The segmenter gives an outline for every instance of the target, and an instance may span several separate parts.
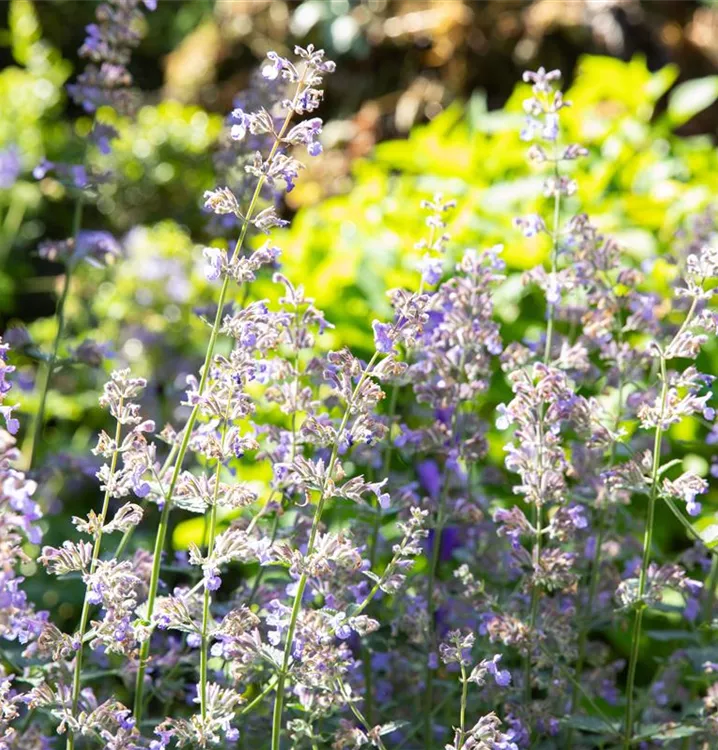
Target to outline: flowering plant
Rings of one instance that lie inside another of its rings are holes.
[[[322,154],[321,87],[335,65],[310,44],[289,58],[270,51],[260,73],[267,83],[263,104],[234,108],[220,161],[224,181],[203,196],[219,232],[237,232],[233,250],[219,243],[203,248],[200,262],[215,299],[198,313],[205,327],[203,360],[162,425],[144,378],[121,366],[112,371],[99,400],[113,426],[96,440],[98,506],[74,518],[71,539],[43,546],[36,560],[59,588],[79,579],[84,593],[78,622],[67,633],[26,595],[24,573],[34,566],[27,550],[40,543],[47,484],[40,462],[45,396],[60,361],[64,291],[25,466],[14,442],[21,425],[7,396],[13,371],[6,342],[0,350],[2,560],[0,630],[4,647],[0,688],[0,748],[111,748],[232,747],[254,741],[265,747],[444,747],[456,750],[545,747],[659,746],[676,738],[707,748],[718,733],[714,606],[718,574],[715,526],[702,533],[694,523],[709,492],[709,467],[663,456],[677,426],[694,419],[710,443],[717,440],[711,376],[700,372],[701,353],[718,330],[718,316],[711,306],[718,266],[713,224],[702,222],[675,253],[673,294],[664,299],[645,289],[642,271],[580,211],[572,170],[588,149],[564,139],[559,71],[528,72],[523,139],[531,142],[527,158],[542,171],[547,211],[515,218],[526,239],[544,235],[550,247],[549,263],[526,271],[522,282],[544,299],[545,325],[520,340],[501,328],[494,310],[506,285],[502,248],[456,248],[446,228],[454,203],[437,194],[417,207],[426,225],[414,282],[388,292],[389,315],[366,322],[374,346],[368,354],[327,345],[333,325],[299,282],[284,275],[271,231],[286,224],[277,198],[293,189],[303,167],[301,156]],[[132,98],[125,68],[141,17],[135,0],[114,0],[100,8],[83,50],[92,64],[70,91],[92,112],[102,103],[124,108]],[[101,179],[84,168],[43,164],[64,174],[78,192],[73,240],[42,246],[73,264],[113,254],[113,237],[81,230],[82,206]],[[171,554],[167,550],[176,518],[200,518],[201,540]],[[652,666],[649,684],[638,671],[646,638],[682,641]],[[678,553],[657,545],[656,516],[664,510],[687,537]],[[101,151],[110,135],[99,121],[92,130]],[[684,629],[661,630],[661,617]],[[492,398],[497,381],[505,398]],[[272,286],[272,300],[257,293]]]

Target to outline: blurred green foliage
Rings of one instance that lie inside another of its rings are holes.
[[[525,86],[518,85],[503,109],[490,111],[480,91],[464,104],[456,102],[427,124],[415,127],[407,139],[380,143],[369,157],[354,161],[350,191],[312,204],[321,167],[301,177],[293,197],[300,207],[289,229],[275,233],[273,241],[282,248],[285,274],[304,285],[336,327],[328,344],[368,348],[372,337],[367,321],[387,311],[385,290],[415,281],[418,255],[413,246],[425,233],[419,201],[439,192],[458,201],[449,226],[454,250],[503,243],[510,276],[499,291],[498,312],[511,337],[528,335],[542,324],[543,306],[534,289],[520,284],[520,273],[546,258],[545,238],[526,240],[511,224],[516,215],[546,211],[539,168],[530,166],[519,135]],[[81,268],[75,277],[68,312],[67,346],[74,346],[87,337],[111,345],[119,359],[163,384],[157,408],[170,403],[183,385],[167,377],[166,366],[173,356],[185,357],[189,372],[204,342],[204,324],[191,310],[211,303],[213,294],[201,268],[201,245],[214,241],[203,232],[202,192],[214,183],[211,153],[222,131],[222,118],[197,106],[165,101],[143,107],[133,122],[102,111],[99,118],[116,126],[121,134],[109,156],[99,158],[96,167],[110,169],[117,177],[102,187],[88,223],[123,235],[126,257],[110,269]],[[709,204],[718,187],[718,156],[710,136],[677,136],[676,129],[718,97],[715,77],[689,81],[671,90],[665,110],[657,115],[658,102],[672,86],[679,72],[671,65],[652,73],[641,58],[625,63],[612,58],[585,56],[580,62],[567,97],[573,104],[566,115],[564,139],[586,145],[590,157],[574,164],[578,190],[566,211],[584,210],[602,230],[613,235],[636,261],[670,253],[674,237],[688,218]],[[52,277],[26,277],[25,258],[41,236],[68,230],[71,205],[61,184],[48,177],[37,184],[27,173],[43,156],[71,161],[92,123],[84,116],[71,124],[56,117],[70,69],[43,40],[31,2],[13,0],[11,14],[13,52],[19,64],[0,72],[3,116],[0,120],[0,148],[15,142],[22,151],[24,176],[12,190],[0,191],[6,225],[13,201],[21,201],[24,220],[11,237],[18,260],[5,269],[21,292],[47,295]],[[50,414],[72,423],[57,430],[58,443],[94,404],[94,395],[80,398],[76,380],[68,377],[50,397]],[[28,326],[33,339],[46,348],[54,332],[54,320],[42,316]],[[671,282],[671,266],[659,262],[650,267],[647,282],[661,289]],[[255,294],[273,298],[278,292],[269,282],[259,282]],[[102,372],[88,376],[96,391],[105,376]],[[14,287],[6,275],[3,287],[9,296]],[[29,393],[23,400],[28,411],[35,406]]]
[[[416,267],[417,254],[411,248],[424,232],[418,202],[438,191],[459,202],[448,227],[454,248],[489,246],[501,242],[506,243],[503,254],[510,271],[518,272],[534,266],[547,256],[547,238],[527,240],[512,225],[513,217],[530,213],[546,214],[547,202],[541,195],[540,169],[527,164],[527,147],[519,138],[526,89],[520,84],[502,110],[488,112],[480,92],[465,106],[456,103],[428,124],[415,128],[407,139],[379,144],[371,158],[355,162],[353,187],[349,193],[300,210],[290,229],[276,235],[289,276],[302,278],[306,287],[339,326],[344,340],[354,344],[367,341],[366,318],[385,305],[382,293],[389,287],[405,283]],[[656,116],[656,105],[678,76],[671,66],[652,74],[640,58],[626,63],[611,58],[585,56],[580,62],[575,81],[566,96],[574,105],[567,111],[565,140],[587,146],[590,156],[576,163],[573,175],[579,188],[566,212],[585,211],[604,233],[611,234],[636,261],[670,253],[677,232],[688,218],[710,204],[718,187],[718,156],[711,136],[679,137],[674,129],[718,97],[713,78],[683,84],[670,93],[667,112]],[[536,320],[537,306],[531,311],[523,303],[533,290],[520,288],[515,275],[509,278],[498,312],[505,322]],[[649,282],[663,288],[670,280],[670,271],[659,261],[650,271]]]
[[[519,139],[526,88],[520,83],[502,109],[489,111],[485,95],[477,91],[468,102],[455,102],[429,122],[414,128],[407,139],[384,142],[352,164],[350,190],[315,203],[332,157],[331,148],[301,178],[291,200],[299,208],[289,229],[274,234],[272,241],[281,248],[285,275],[303,285],[336,328],[326,338],[326,345],[371,348],[371,319],[387,314],[386,289],[416,283],[419,255],[413,246],[427,233],[419,203],[438,191],[458,202],[449,224],[452,252],[502,243],[509,273],[497,296],[497,310],[509,340],[530,336],[543,325],[544,303],[534,287],[521,284],[521,273],[546,258],[546,238],[526,239],[512,226],[514,216],[547,212],[540,170],[526,161],[527,146]],[[47,447],[85,457],[104,418],[96,399],[108,370],[123,362],[152,380],[149,409],[158,423],[173,419],[184,385],[183,375],[195,369],[206,339],[205,322],[194,311],[212,304],[215,288],[203,276],[201,245],[219,242],[208,234],[200,197],[216,180],[211,154],[222,134],[222,117],[196,105],[162,100],[143,106],[133,121],[102,110],[98,119],[115,125],[120,134],[108,156],[98,156],[94,166],[114,173],[87,211],[87,227],[107,229],[121,237],[125,256],[107,270],[83,266],[75,273],[67,311],[68,324],[63,349],[69,351],[88,338],[108,345],[115,354],[99,370],[76,366],[62,370],[48,401]],[[587,146],[589,157],[573,164],[578,190],[566,212],[583,211],[606,233],[610,233],[636,262],[670,256],[678,231],[718,193],[718,154],[711,136],[680,136],[676,130],[718,99],[718,78],[713,76],[674,85],[679,71],[670,65],[652,73],[644,61],[585,56],[580,61],[567,97],[574,105],[567,112],[562,140]],[[23,171],[12,189],[0,189],[0,311],[29,321],[29,336],[46,351],[55,333],[52,297],[61,268],[35,262],[31,255],[40,240],[68,236],[73,205],[62,184],[50,177],[35,181],[30,171],[44,157],[60,161],[77,161],[92,122],[83,114],[72,120],[61,116],[67,105],[63,87],[72,68],[44,39],[34,5],[28,0],[11,0],[6,38],[15,63],[0,72],[0,149],[18,146]],[[673,266],[660,259],[646,268],[646,284],[662,291],[672,282]],[[277,298],[279,288],[263,279],[252,290],[257,297]],[[26,415],[35,410],[37,396],[30,387],[20,398]],[[34,363],[21,363],[21,375],[31,382]],[[694,437],[689,421],[681,425],[683,441]]]

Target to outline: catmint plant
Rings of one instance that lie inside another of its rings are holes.
[[[303,155],[321,157],[323,122],[315,115],[334,64],[310,44],[289,58],[271,51],[228,119],[215,161],[223,180],[203,197],[213,233],[238,233],[230,250],[221,238],[197,249],[194,260],[217,296],[212,307],[196,310],[207,330],[201,367],[193,365],[169,422],[160,425],[148,382],[122,365],[111,371],[98,401],[108,418],[92,452],[99,461],[96,505],[72,516],[72,538],[40,544],[48,521],[34,497],[37,484],[19,469],[15,437],[22,427],[8,395],[13,368],[7,342],[0,344],[0,640],[0,747],[10,750],[228,748],[434,748],[477,750],[577,747],[712,747],[718,723],[717,657],[714,647],[718,555],[709,519],[715,460],[686,459],[693,445],[677,428],[689,426],[710,447],[717,442],[712,375],[702,372],[718,323],[712,304],[718,271],[714,222],[703,217],[689,228],[670,263],[670,299],[648,281],[634,259],[579,210],[575,193],[585,148],[565,142],[565,107],[557,70],[526,73],[531,88],[522,138],[533,141],[529,159],[548,174],[543,184],[547,211],[516,220],[525,237],[548,248],[547,264],[525,272],[519,305],[534,305],[537,286],[546,323],[538,328],[502,318],[501,299],[518,288],[497,247],[463,248],[451,237],[456,203],[437,194],[420,202],[427,236],[416,243],[407,285],[388,290],[385,312],[366,321],[364,349],[344,347],[341,327],[308,293],[308,282],[282,270],[276,228],[284,226],[281,199],[300,179]],[[101,8],[83,49],[92,64],[71,91],[91,113],[102,104],[124,109],[131,101],[126,65],[140,19],[137,3],[118,0]],[[58,587],[81,582],[81,609],[74,629],[32,604],[26,580],[36,562]],[[48,258],[120,252],[100,230],[45,247]],[[679,532],[670,548],[656,531],[662,510]],[[646,639],[656,635],[683,643],[647,656]],[[186,544],[178,543],[182,521],[196,533]]]
[[[43,241],[38,248],[39,256],[64,263],[65,271],[56,310],[57,326],[50,354],[43,356],[43,375],[39,384],[40,404],[34,422],[27,463],[32,466],[43,430],[46,401],[57,363],[65,327],[65,312],[74,269],[83,260],[100,266],[120,255],[120,245],[109,232],[83,229],[83,215],[85,204],[96,196],[98,185],[110,179],[110,175],[89,165],[90,146],[103,154],[110,153],[110,143],[118,134],[114,127],[99,120],[96,111],[101,107],[110,107],[123,116],[132,113],[138,105],[138,96],[132,87],[132,77],[127,67],[133,50],[142,39],[143,14],[139,8],[140,0],[109,0],[97,6],[96,22],[86,27],[87,36],[79,51],[79,56],[88,61],[85,69],[67,89],[72,99],[93,117],[92,128],[82,147],[82,158],[79,164],[54,163],[45,159],[32,171],[37,180],[51,175],[61,182],[75,199],[71,237],[63,241]],[[155,10],[157,0],[143,0],[147,10]],[[75,355],[77,361],[86,362],[89,358]],[[102,351],[97,347],[93,347],[95,355]]]

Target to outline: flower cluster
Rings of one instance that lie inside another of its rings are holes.
[[[87,112],[94,113],[100,106],[108,106],[120,113],[131,112],[135,105],[135,98],[132,91],[132,76],[127,68],[132,50],[138,45],[142,37],[140,31],[144,16],[139,8],[140,0],[109,0],[99,6],[96,15],[96,22],[87,26],[87,36],[78,54],[89,61],[84,71],[78,78],[76,83],[67,87],[72,99]],[[157,0],[141,0],[148,10],[156,10]]]
[[[49,526],[34,498],[52,494],[42,472],[23,474],[14,435],[22,428],[14,405],[4,403],[12,371],[7,344],[0,344],[0,635],[5,643],[0,671],[0,747],[135,750],[258,746],[272,748],[438,747],[454,750],[516,750],[534,747],[657,746],[670,739],[692,738],[707,748],[715,735],[718,710],[713,649],[718,571],[709,464],[690,436],[717,443],[712,376],[700,371],[718,326],[713,304],[718,254],[710,232],[675,255],[673,297],[665,300],[646,283],[639,268],[576,207],[574,172],[585,148],[562,142],[564,101],[558,71],[529,72],[524,139],[534,141],[528,158],[552,169],[543,186],[547,212],[516,220],[523,237],[507,236],[506,242],[537,242],[548,249],[547,261],[519,277],[505,267],[501,248],[457,248],[450,228],[456,204],[437,194],[421,203],[427,236],[415,245],[421,260],[406,285],[388,291],[388,316],[366,324],[364,349],[336,345],[341,320],[328,321],[300,280],[287,278],[272,229],[285,225],[277,195],[293,190],[303,167],[299,154],[321,157],[323,123],[315,114],[334,64],[310,45],[289,58],[270,51],[258,74],[268,87],[235,103],[217,162],[223,182],[203,196],[218,231],[238,233],[230,250],[221,239],[196,253],[217,304],[198,312],[207,331],[203,361],[185,361],[166,391],[122,366],[111,372],[98,402],[107,419],[94,447],[97,502],[91,510],[73,511],[70,539]],[[128,52],[137,43],[140,14],[133,0],[103,4],[82,52],[92,62],[73,92],[91,112],[102,103],[125,108]],[[77,620],[64,624],[52,595],[45,599],[51,614],[35,610],[22,584],[36,566],[82,604]],[[120,252],[110,236],[77,228],[73,241],[42,245],[45,258],[98,260]],[[648,688],[639,701],[638,659],[650,638],[681,640],[684,646],[657,656]],[[540,305],[547,317],[544,329],[501,317],[501,300],[521,289],[518,304]],[[661,514],[690,538],[680,549],[666,549],[655,532]],[[99,349],[89,344],[76,350],[77,359],[99,363]],[[631,634],[621,659],[610,645],[618,632]],[[43,527],[52,538],[40,546]]]

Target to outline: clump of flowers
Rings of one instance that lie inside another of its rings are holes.
[[[454,750],[515,750],[532,747],[657,746],[676,737],[711,746],[718,711],[712,646],[718,566],[712,538],[693,523],[711,502],[708,468],[664,456],[673,428],[687,420],[715,440],[712,375],[701,373],[701,353],[718,330],[718,317],[711,307],[718,263],[714,237],[690,245],[677,264],[673,298],[658,302],[631,261],[578,210],[571,171],[586,149],[562,140],[564,101],[557,71],[529,72],[524,139],[533,141],[528,157],[543,170],[547,214],[519,218],[507,242],[544,241],[549,261],[524,274],[525,295],[539,294],[546,326],[519,336],[494,315],[507,274],[501,248],[456,248],[448,228],[454,203],[437,194],[421,203],[428,235],[415,246],[421,256],[413,284],[388,291],[388,317],[366,322],[370,352],[332,347],[333,326],[299,282],[284,275],[271,230],[285,225],[278,196],[293,189],[303,167],[301,153],[320,158],[323,123],[315,114],[334,64],[310,44],[289,58],[270,51],[259,74],[273,87],[262,105],[235,107],[219,161],[228,182],[205,192],[205,209],[219,217],[218,230],[238,232],[231,249],[218,240],[197,258],[217,296],[208,316],[204,361],[187,377],[185,395],[166,424],[157,425],[147,401],[148,382],[125,368],[113,369],[98,401],[112,426],[97,435],[97,506],[71,519],[76,532],[60,544],[40,546],[42,518],[33,480],[19,469],[14,436],[21,426],[6,398],[13,369],[6,344],[0,344],[0,561],[0,635],[4,644],[0,674],[0,748],[137,749],[261,747],[271,748],[445,747]],[[128,51],[136,44],[137,3],[119,0],[102,6],[83,50],[93,63],[73,92],[92,110],[101,103],[123,104]],[[23,584],[35,563],[60,586],[81,587],[80,619],[68,633],[31,604]],[[647,638],[665,613],[684,624],[691,641],[656,665],[642,700],[638,666]],[[677,554],[656,544],[656,514],[663,509],[691,539]],[[192,518],[203,531],[186,549],[167,552],[176,520]],[[626,652],[620,656],[607,645],[617,631],[631,633]],[[87,238],[87,255],[114,247],[106,237]]]

